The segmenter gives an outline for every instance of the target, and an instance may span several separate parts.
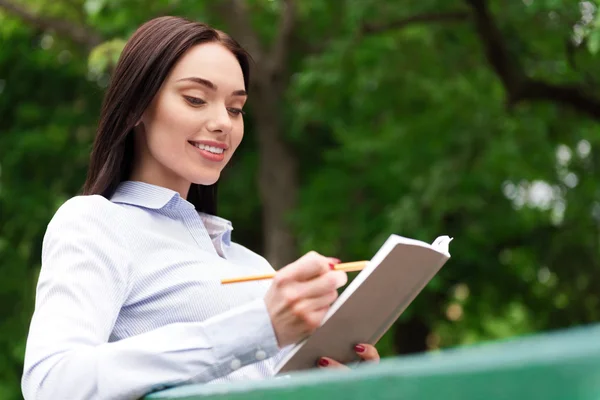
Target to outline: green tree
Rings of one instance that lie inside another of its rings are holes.
[[[0,352],[0,398],[17,398],[24,342],[33,303],[41,241],[48,220],[61,202],[81,189],[103,89],[125,40],[139,24],[157,15],[180,15],[207,22],[231,33],[251,52],[255,60],[246,138],[222,182],[221,211],[234,222],[237,240],[262,253],[278,268],[310,248],[349,260],[369,258],[391,232],[428,241],[443,233],[453,235],[452,258],[379,345],[383,355],[418,351],[597,321],[600,283],[598,276],[599,167],[598,162],[600,106],[596,74],[600,39],[598,4],[590,1],[543,0],[515,2],[475,0],[344,1],[240,0],[185,2],[174,0],[22,0],[0,0],[0,269],[7,278],[0,283]]]

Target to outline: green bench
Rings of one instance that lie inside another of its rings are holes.
[[[292,374],[290,377],[223,384],[180,386],[148,395],[146,400],[189,400],[193,399],[214,400],[338,400],[420,400],[424,399],[465,400],[479,399],[492,400],[537,399],[600,400],[600,324],[523,337],[505,341],[447,350],[435,353],[385,359],[378,365],[363,365],[351,371],[329,371],[317,370]]]

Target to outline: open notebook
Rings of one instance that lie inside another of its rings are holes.
[[[392,234],[367,265],[354,279],[332,305],[319,328],[310,336],[293,347],[275,368],[278,374],[294,371],[314,368],[319,358],[325,356],[346,364],[360,360],[353,349],[355,344],[360,343],[376,344],[377,342],[446,262],[450,257],[449,250],[450,236],[440,236],[432,244]]]

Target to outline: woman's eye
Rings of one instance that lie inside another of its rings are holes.
[[[228,108],[228,111],[234,115],[245,115],[245,113],[242,109],[238,108]]]
[[[187,102],[194,106],[196,106],[201,105],[206,103],[205,101],[199,98],[188,96],[183,96]]]

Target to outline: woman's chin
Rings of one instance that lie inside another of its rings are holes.
[[[195,184],[207,186],[215,184],[219,179],[220,178],[220,174],[205,174],[201,176],[197,176],[193,179],[190,181]]]

